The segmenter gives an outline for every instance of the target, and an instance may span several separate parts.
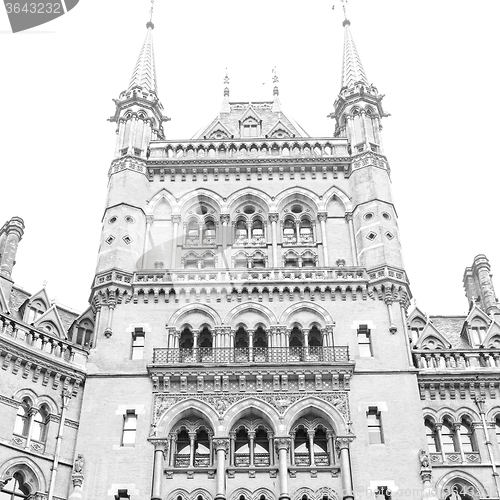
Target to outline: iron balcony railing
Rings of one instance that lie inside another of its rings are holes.
[[[314,362],[349,362],[349,351],[347,346],[322,347],[311,346],[309,347],[264,347],[242,348],[216,348],[204,347],[187,349],[175,348],[154,348],[153,364],[177,364],[210,363],[220,364],[227,363],[273,363]]]

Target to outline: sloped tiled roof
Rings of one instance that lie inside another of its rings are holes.
[[[468,349],[472,347],[467,342],[461,335],[462,328],[466,318],[465,316],[431,316],[430,318],[436,329],[448,339],[451,344],[453,349]]]

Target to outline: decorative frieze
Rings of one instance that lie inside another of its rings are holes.
[[[421,400],[427,400],[466,399],[480,397],[484,398],[488,397],[492,399],[500,397],[499,388],[499,383],[495,374],[488,375],[484,374],[480,379],[478,374],[471,374],[463,373],[461,379],[456,380],[459,376],[456,372],[448,378],[444,377],[439,379],[419,376],[419,390]]]

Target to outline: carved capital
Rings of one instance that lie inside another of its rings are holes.
[[[229,450],[229,439],[225,438],[217,438],[212,441],[215,452],[224,451],[226,455],[227,454]]]
[[[284,448],[287,452],[290,448],[290,438],[288,437],[280,437],[274,439],[275,448],[277,452],[278,452]]]
[[[269,213],[269,221],[272,223],[277,223],[279,220],[279,213]]]
[[[432,469],[430,468],[421,468],[420,473],[421,478],[423,483],[430,482],[432,479]]]
[[[77,487],[81,488],[82,487],[84,478],[83,474],[77,473],[73,473],[71,477],[72,485],[73,483],[73,488],[77,488]]]
[[[171,217],[173,225],[174,224],[180,224],[181,220],[181,215],[172,215]]]
[[[486,412],[485,404],[486,400],[484,396],[476,396],[475,398],[475,402],[478,407],[480,414],[485,414]]]
[[[230,220],[230,215],[228,214],[221,214],[220,216],[220,220],[223,225],[225,225],[229,224]]]
[[[320,223],[321,222],[326,222],[328,217],[328,213],[326,212],[318,212],[317,216]]]
[[[353,436],[338,436],[336,439],[336,448],[339,454],[341,450],[345,449],[349,449],[351,443],[354,441],[355,437]]]

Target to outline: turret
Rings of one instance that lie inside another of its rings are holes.
[[[12,285],[12,281],[11,277],[17,253],[18,245],[22,238],[24,233],[24,221],[19,217],[13,217],[0,228],[0,284],[7,299],[10,295]]]
[[[491,268],[488,260],[485,255],[480,254],[475,257],[472,266],[465,269],[463,281],[465,292],[471,309],[476,304],[489,315],[500,315],[500,310],[492,281]]]
[[[372,269],[384,266],[391,266],[402,269],[403,262],[396,219],[397,215],[393,205],[391,192],[390,169],[386,158],[382,155],[381,118],[388,115],[383,111],[382,104],[383,96],[379,94],[375,86],[369,83],[351,32],[351,23],[346,17],[343,22],[344,34],[344,49],[340,92],[334,104],[334,112],[328,116],[336,120],[335,137],[347,138],[352,159],[352,170],[349,179],[352,191],[353,211],[352,216],[356,237],[357,259],[360,265]]]

